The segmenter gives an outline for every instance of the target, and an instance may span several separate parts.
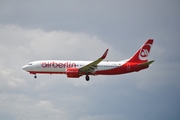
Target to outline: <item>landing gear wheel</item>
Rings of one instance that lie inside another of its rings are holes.
[[[37,77],[35,74],[34,78],[36,79]]]
[[[86,81],[90,81],[88,80],[90,79],[88,75],[86,75],[85,79],[86,77]]]

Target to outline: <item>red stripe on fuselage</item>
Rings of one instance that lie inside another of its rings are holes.
[[[47,71],[48,72],[41,71],[43,72],[39,71],[27,71],[31,74],[67,74],[64,72],[55,72]]]

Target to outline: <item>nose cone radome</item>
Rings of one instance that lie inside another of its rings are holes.
[[[21,68],[26,71],[27,71],[28,67],[27,65],[26,65]]]

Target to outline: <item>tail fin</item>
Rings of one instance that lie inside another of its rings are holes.
[[[129,62],[135,62],[140,63],[147,62],[148,61],[148,57],[150,53],[151,48],[154,40],[152,39],[148,39],[136,53],[130,58]]]

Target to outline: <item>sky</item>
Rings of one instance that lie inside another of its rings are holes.
[[[154,120],[180,120],[180,79],[179,75],[180,67],[180,57],[179,53],[180,37],[180,2],[177,0],[135,0],[93,0],[89,1],[81,0],[71,0],[67,1],[63,0],[33,0],[29,1],[19,0],[14,1],[8,0],[1,0],[0,3],[0,119],[13,120],[74,120],[119,120],[123,119],[130,120],[141,120],[139,119]],[[139,72],[121,75],[111,76],[90,76],[90,81],[86,81],[84,76],[78,79],[71,79],[66,77],[66,75],[38,75],[37,79],[32,75],[22,70],[22,66],[32,61],[39,60],[53,59],[60,60],[95,60],[101,56],[108,47],[109,51],[106,60],[112,61],[118,61],[126,59],[132,56],[141,45],[149,38],[153,38],[154,42],[149,59],[156,61],[147,69]]]

